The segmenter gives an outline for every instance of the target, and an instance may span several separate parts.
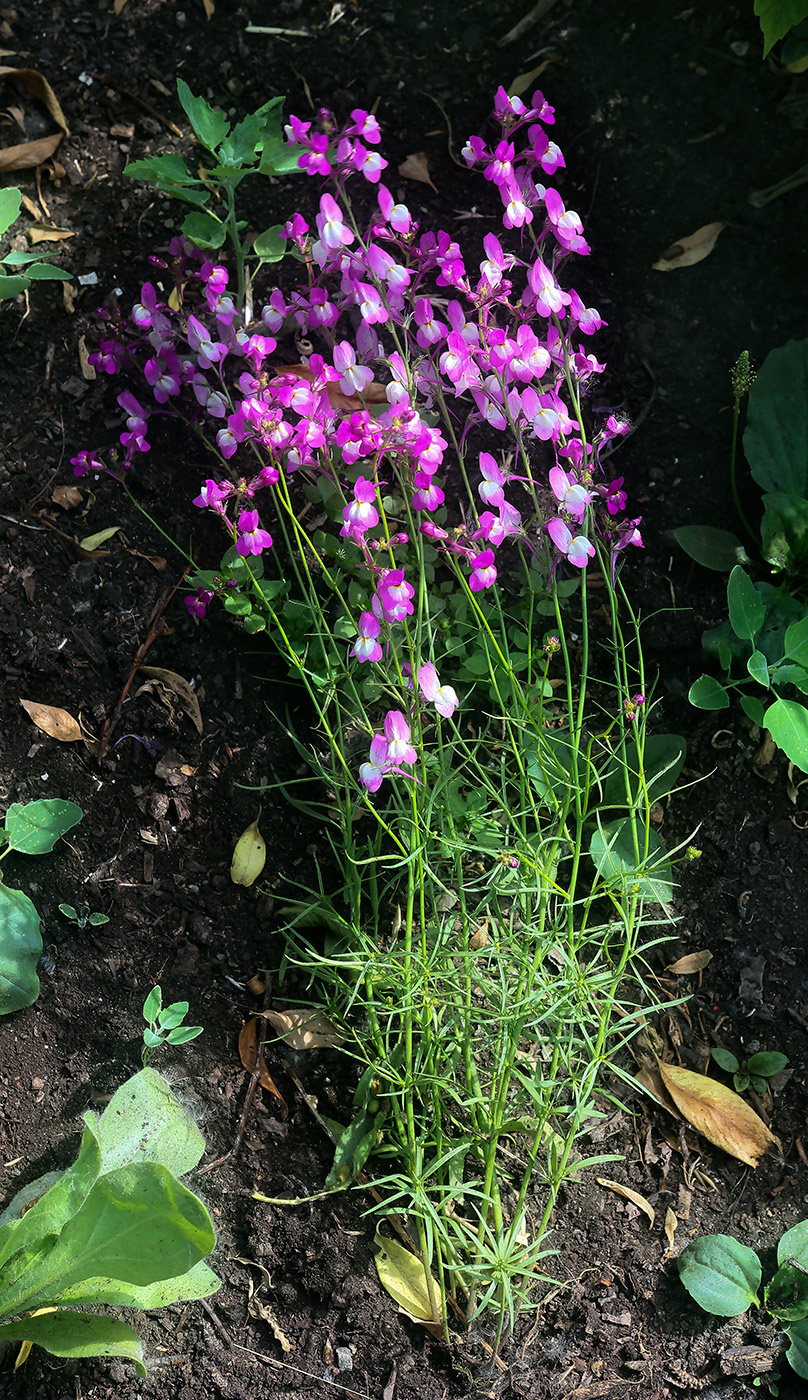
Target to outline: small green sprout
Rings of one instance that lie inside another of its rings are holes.
[[[143,1032],[144,1047],[142,1053],[144,1067],[154,1051],[164,1044],[178,1045],[186,1043],[198,1036],[204,1028],[200,1026],[184,1026],[180,1025],[189,1011],[188,1001],[174,1003],[164,1008],[162,1002],[162,991],[159,985],[152,989],[144,1003],[143,1015],[147,1025]]]
[[[83,930],[86,926],[96,927],[104,925],[109,922],[109,917],[105,914],[96,912],[90,913],[89,905],[85,903],[77,908],[64,902],[58,906],[59,910],[65,918],[77,924],[78,928]]]
[[[764,1093],[769,1086],[767,1081],[781,1072],[788,1062],[787,1056],[780,1052],[759,1052],[740,1062],[733,1053],[722,1047],[714,1047],[711,1052],[711,1056],[720,1067],[733,1075],[733,1081],[736,1092],[743,1093],[751,1086],[757,1093]]]

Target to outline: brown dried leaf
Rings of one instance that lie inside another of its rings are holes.
[[[88,381],[92,381],[96,379],[96,371],[89,361],[89,351],[87,346],[85,336],[80,336],[78,343],[78,350],[81,369],[83,378]]]
[[[398,173],[407,178],[427,184],[438,194],[437,189],[432,180],[430,175],[427,156],[425,152],[418,152],[410,155],[398,166]]]
[[[11,171],[36,167],[53,155],[63,138],[61,132],[29,142],[23,143],[0,150],[0,172]]]
[[[118,16],[121,14],[128,0],[114,0],[114,6],[113,6],[115,15]]]
[[[31,243],[35,245],[44,242],[61,242],[76,236],[75,231],[32,225],[27,230],[27,234]]]
[[[51,499],[55,504],[66,510],[73,510],[82,504],[84,498],[80,489],[73,484],[56,486],[52,492]]]
[[[0,77],[11,77],[16,82],[20,83],[36,98],[45,105],[54,122],[67,137],[70,133],[63,112],[52,88],[42,74],[35,70],[0,66]]]
[[[259,1068],[259,1081],[262,1087],[275,1096],[281,1103],[288,1117],[288,1107],[283,1097],[269,1074],[259,1039],[256,1018],[252,1017],[242,1025],[238,1043],[239,1055],[243,1066],[252,1073],[257,1063]]]
[[[634,1077],[641,1085],[659,1104],[667,1112],[677,1120],[681,1119],[681,1115],[666,1090],[658,1070],[654,1067],[643,1065],[634,1072]]]
[[[674,962],[666,966],[665,970],[676,975],[689,975],[703,970],[712,960],[713,954],[707,950],[703,950],[683,956]]]
[[[331,407],[353,412],[358,411],[369,404],[387,403],[385,386],[372,380],[367,386],[362,396],[344,394],[336,381],[327,384],[327,394]],[[272,381],[273,385],[283,383],[284,377],[288,375],[311,382],[314,378],[314,374],[308,364],[300,364],[284,365]]]
[[[486,946],[488,942],[488,919],[481,924],[469,938],[469,948],[472,952],[480,950]]]
[[[74,314],[75,310],[75,302],[79,290],[67,282],[62,282],[61,284],[64,306],[68,314]]]
[[[74,742],[83,738],[81,727],[71,714],[63,709],[26,700],[21,698],[20,702],[36,726],[45,733],[61,742]]]
[[[683,1117],[707,1140],[751,1167],[756,1167],[762,1154],[778,1142],[759,1117],[739,1095],[712,1078],[659,1061],[659,1070],[663,1083]]]
[[[215,5],[214,0],[202,0],[207,20],[210,20],[215,12]]]
[[[686,237],[671,245],[663,254],[659,260],[652,265],[652,269],[664,272],[694,265],[707,257],[712,251],[719,235],[725,226],[723,222],[714,222],[703,226],[690,236]]]
[[[124,545],[124,549],[134,557],[142,559],[150,564],[157,572],[164,572],[167,566],[167,561],[165,557],[161,556],[150,556],[130,546]]]
[[[154,691],[171,710],[169,695],[173,695],[193,723],[200,735],[203,733],[203,723],[198,698],[185,678],[170,670],[162,668],[141,666],[138,672],[147,678],[147,684],[140,687],[138,693]]]
[[[344,1038],[332,1021],[323,1013],[311,1008],[293,1008],[282,1012],[276,1011],[265,1011],[258,1014],[268,1020],[285,1044],[296,1050],[309,1050],[332,1047],[341,1045]]]
[[[655,1211],[651,1204],[639,1193],[619,1182],[609,1179],[597,1178],[598,1184],[603,1186],[630,1201],[645,1213],[650,1222],[649,1229],[653,1226],[655,1219]]]
[[[678,1220],[676,1214],[669,1206],[666,1211],[664,1228],[666,1237],[671,1248],[674,1246],[674,1237],[678,1224]]]

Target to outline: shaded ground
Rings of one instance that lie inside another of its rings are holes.
[[[633,593],[647,615],[648,661],[660,670],[658,727],[687,733],[691,789],[668,804],[663,834],[671,845],[698,827],[702,861],[683,869],[676,953],[708,947],[714,956],[685,1010],[664,1028],[686,1065],[700,1065],[709,1043],[785,1050],[791,1074],[771,1104],[761,1104],[784,1145],[754,1172],[689,1138],[646,1103],[608,1118],[600,1140],[626,1159],[611,1170],[657,1207],[653,1230],[635,1208],[589,1181],[564,1195],[557,1274],[572,1286],[528,1319],[493,1374],[473,1338],[453,1367],[443,1349],[399,1317],[374,1276],[370,1228],[354,1196],[282,1213],[252,1201],[250,1191],[312,1193],[323,1183],[330,1153],[288,1069],[338,1115],[343,1074],[338,1060],[269,1065],[292,1109],[285,1121],[271,1099],[254,1106],[239,1159],[198,1179],[222,1235],[214,1263],[225,1284],[210,1306],[175,1307],[143,1321],[153,1369],[142,1384],[125,1367],[60,1364],[35,1351],[22,1373],[1,1375],[0,1390],[17,1400],[125,1395],[157,1400],[354,1395],[382,1400],[457,1400],[471,1392],[530,1397],[737,1396],[756,1394],[744,1366],[772,1364],[772,1335],[754,1326],[708,1324],[681,1292],[662,1225],[669,1206],[679,1217],[673,1253],[702,1231],[736,1232],[770,1253],[781,1231],[808,1213],[808,1178],[800,1135],[806,1116],[805,795],[789,800],[783,767],[755,771],[756,738],[734,710],[716,720],[689,710],[685,693],[701,666],[699,632],[722,619],[723,579],[695,568],[674,549],[668,532],[686,520],[733,524],[726,478],[728,367],[743,347],[760,363],[768,349],[804,332],[805,189],[755,210],[747,196],[804,163],[799,82],[762,61],[751,1],[654,15],[642,3],[559,3],[508,46],[496,44],[529,8],[519,4],[218,4],[209,25],[197,1],[130,0],[120,17],[76,0],[35,0],[2,13],[0,43],[54,85],[73,133],[58,153],[65,176],[40,191],[57,226],[75,231],[63,260],[78,274],[98,273],[68,314],[57,286],[3,309],[0,475],[0,803],[56,794],[79,802],[86,817],[50,858],[6,861],[4,876],[37,899],[46,932],[39,1003],[0,1025],[0,1195],[72,1157],[80,1112],[107,1096],[137,1064],[142,998],[160,980],[166,999],[187,998],[206,1033],[166,1066],[201,1118],[212,1162],[232,1146],[247,1086],[234,1047],[243,1015],[255,1003],[236,985],[277,959],[272,891],[318,858],[317,838],[286,809],[271,826],[271,873],[258,897],[233,888],[227,875],[234,838],[256,814],[248,785],[290,774],[298,761],[268,711],[295,702],[263,654],[219,617],[198,628],[174,598],[147,659],[194,680],[205,724],[201,738],[181,711],[172,717],[149,695],[127,699],[109,756],[99,767],[81,745],[60,746],[32,728],[19,697],[63,706],[97,729],[113,711],[162,593],[179,582],[173,559],[161,573],[147,560],[164,546],[110,483],[99,482],[78,523],[51,503],[54,486],[71,483],[70,455],[116,435],[113,394],[81,378],[78,338],[93,335],[92,310],[115,290],[128,305],[146,273],[146,256],[170,237],[178,211],[119,178],[125,162],[149,150],[190,149],[159,118],[180,123],[175,76],[239,114],[282,92],[291,111],[378,104],[391,168],[413,151],[427,151],[435,189],[400,181],[420,217],[463,234],[466,213],[492,210],[488,189],[451,161],[468,133],[482,128],[495,86],[549,58],[539,82],[557,109],[565,201],[583,215],[594,254],[575,282],[611,323],[599,338],[603,403],[625,404],[639,425],[617,460],[645,517],[646,555],[633,561]],[[146,463],[138,487],[164,528],[183,538],[201,469],[185,442]],[[716,219],[727,225],[709,261],[663,277],[650,264],[675,240]],[[237,1257],[262,1261],[272,1274],[271,1306],[294,1349],[284,1356],[268,1322],[246,1318],[248,1269]],[[105,560],[79,561],[70,539],[115,523],[125,528]],[[108,912],[106,927],[79,932],[56,912],[65,900]],[[301,183],[254,216],[280,216],[310,192]],[[248,22],[306,31],[308,37],[245,34]],[[351,1348],[354,1369],[338,1373],[335,1348]],[[196,542],[213,557],[219,542],[201,529]],[[783,1380],[780,1395],[801,1395],[798,1382]]]

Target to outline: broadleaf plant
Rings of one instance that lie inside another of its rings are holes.
[[[51,1172],[20,1190],[0,1217],[0,1341],[31,1341],[58,1357],[117,1356],[133,1360],[139,1375],[146,1375],[140,1338],[129,1324],[102,1315],[73,1312],[74,1307],[101,1304],[149,1309],[208,1296],[219,1288],[219,1280],[203,1261],[215,1245],[215,1233],[205,1205],[178,1179],[198,1163],[205,1146],[201,1135],[164,1080],[152,1069],[144,1069],[117,1090],[101,1117],[88,1110],[78,1159],[66,1172]]]
[[[70,273],[43,260],[41,252],[31,252],[23,250],[12,250],[0,259],[0,282],[0,301],[13,298],[30,287],[32,281],[43,280],[54,280],[67,281],[71,279]],[[22,194],[18,188],[9,187],[0,190],[0,239],[19,218]]]
[[[33,1004],[39,993],[39,982],[36,969],[42,950],[39,915],[33,902],[24,892],[6,886],[0,873],[0,1016]],[[57,840],[81,820],[83,813],[76,804],[60,799],[41,799],[26,804],[14,803],[7,809],[4,827],[0,831],[0,861],[13,851],[27,855],[41,855],[51,851]]]

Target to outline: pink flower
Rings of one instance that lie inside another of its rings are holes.
[[[479,460],[480,469],[484,479],[478,486],[478,494],[484,503],[498,508],[503,504],[505,477],[492,456],[486,452],[481,452]]]
[[[405,580],[403,569],[389,570],[380,581],[372,601],[372,608],[375,615],[390,622],[397,621],[413,614],[414,609],[411,600],[414,595],[414,588]]]
[[[553,467],[549,473],[549,482],[555,496],[561,507],[565,510],[578,522],[582,521],[587,507],[592,498],[592,492],[588,490],[571,476],[558,467]]]
[[[268,532],[258,527],[259,517],[257,511],[242,511],[238,523],[239,537],[237,544],[237,552],[243,557],[250,555],[260,555],[264,549],[271,547],[272,539]]]
[[[388,711],[384,721],[384,732],[388,745],[387,759],[393,764],[398,765],[403,763],[411,765],[416,762],[417,754],[415,749],[410,742],[411,732],[405,716],[401,711]]]
[[[390,766],[388,759],[388,748],[387,741],[383,735],[378,734],[373,737],[370,748],[370,758],[360,766],[359,773],[360,781],[369,793],[375,793],[379,788]]]
[[[418,511],[424,510],[431,511],[438,509],[443,503],[445,498],[444,493],[434,482],[431,475],[423,471],[417,471],[414,475],[414,484],[416,488],[412,500],[413,508]]]
[[[595,556],[595,548],[586,537],[580,535],[574,537],[565,522],[559,517],[555,517],[548,522],[547,531],[560,554],[567,558],[568,562],[579,568],[585,568],[589,558]]]
[[[194,616],[200,619],[205,618],[208,607],[214,596],[213,592],[200,586],[196,594],[185,595],[183,601],[188,611]]]
[[[477,592],[492,586],[496,582],[497,572],[494,562],[494,550],[488,549],[471,558],[472,572],[469,582],[469,586],[472,591]]]
[[[459,700],[455,691],[451,686],[440,684],[437,671],[433,663],[429,662],[421,666],[417,673],[418,682],[424,699],[435,704],[436,711],[444,717],[450,718],[459,704]]]
[[[362,394],[366,387],[373,379],[373,370],[357,364],[355,350],[348,341],[341,341],[334,346],[333,357],[334,368],[339,371],[341,377],[339,382],[342,392],[347,395]]]
[[[358,636],[349,654],[360,662],[378,662],[382,657],[382,648],[377,639],[380,634],[381,626],[379,621],[371,611],[363,611],[360,616],[358,627]]]
[[[360,476],[354,486],[354,501],[343,509],[343,525],[340,531],[340,537],[350,536],[359,542],[364,533],[378,524],[379,516],[375,506],[376,490],[375,483]]]
[[[316,219],[317,226],[321,241],[327,249],[338,250],[344,245],[348,245],[354,241],[354,233],[344,225],[341,211],[333,198],[327,192],[321,196],[320,205],[320,211]]]
[[[223,502],[232,494],[235,489],[231,483],[227,482],[218,483],[208,478],[199,496],[193,499],[193,504],[201,509],[210,508],[220,515],[224,515]]]

